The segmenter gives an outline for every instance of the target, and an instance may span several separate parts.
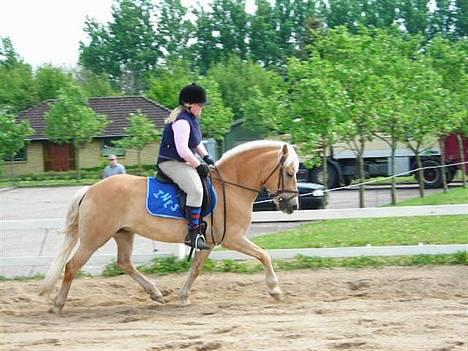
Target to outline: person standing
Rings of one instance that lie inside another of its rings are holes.
[[[184,87],[179,94],[179,106],[173,110],[166,120],[157,160],[157,167],[187,194],[185,212],[185,216],[188,222],[188,233],[184,243],[193,248],[203,250],[211,249],[201,231],[200,222],[201,207],[203,198],[203,189],[200,177],[207,177],[209,173],[209,165],[215,164],[202,143],[202,134],[200,126],[200,119],[203,109],[207,102],[206,90],[198,85],[193,83]],[[200,156],[204,162],[199,160],[196,155]]]
[[[121,174],[126,174],[126,170],[124,166],[118,162],[116,155],[109,155],[108,160],[109,160],[109,164],[105,167],[103,171],[102,176],[103,179],[114,175]]]

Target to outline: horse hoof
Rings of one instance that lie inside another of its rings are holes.
[[[161,295],[156,295],[154,294],[149,297],[154,301],[158,302],[162,304],[164,304],[167,302],[163,299],[165,298]]]
[[[188,306],[192,303],[190,303],[190,299],[188,298],[181,298],[180,301],[181,306]]]
[[[60,308],[56,306],[55,306],[51,308],[50,308],[48,312],[52,314],[54,314],[58,316],[62,315],[61,314],[61,308]]]
[[[281,288],[275,288],[269,291],[270,296],[279,301],[282,301],[283,295],[280,289]]]

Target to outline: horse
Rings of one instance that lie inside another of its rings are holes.
[[[147,238],[164,242],[183,243],[188,228],[184,220],[152,216],[146,210],[145,202],[146,190],[146,177],[127,175],[116,175],[79,189],[68,207],[64,232],[65,236],[63,244],[57,256],[51,265],[40,289],[40,295],[50,294],[65,268],[61,287],[49,312],[60,315],[64,306],[73,279],[82,266],[88,261],[95,251],[112,238],[117,242],[117,265],[140,285],[151,299],[160,303],[165,303],[163,296],[157,286],[136,269],[131,259],[135,232]],[[298,198],[296,174],[299,167],[299,159],[293,147],[285,142],[261,140],[242,144],[226,152],[210,171],[214,186],[219,196],[218,205],[210,217],[205,217],[208,225],[206,241],[212,247],[219,244],[228,249],[235,250],[259,260],[263,264],[269,294],[277,300],[281,300],[282,292],[268,252],[251,242],[245,235],[251,223],[253,204],[259,191],[264,187],[270,192],[277,207],[285,213],[291,213],[298,208]],[[190,305],[189,295],[193,284],[212,250],[201,250],[196,253],[186,281],[180,290],[180,304]]]

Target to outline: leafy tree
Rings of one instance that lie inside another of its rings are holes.
[[[149,98],[160,103],[168,108],[173,109],[179,105],[178,99],[180,90],[185,86],[196,80],[196,75],[190,71],[189,63],[186,61],[173,61],[175,62],[170,62],[166,68],[162,68],[155,70],[149,80],[149,89],[146,95]]]
[[[138,114],[130,114],[130,126],[125,129],[127,136],[114,143],[119,147],[136,150],[137,154],[137,160],[140,175],[142,170],[141,163],[141,153],[144,148],[151,143],[159,141],[162,134],[161,130],[157,129],[152,121],[145,114],[138,110]]]
[[[4,111],[0,111],[0,160],[7,158],[12,161],[18,152],[23,149],[27,142],[26,139],[34,133],[34,131],[30,126],[28,121],[23,121],[19,123],[16,121],[15,116]],[[12,178],[15,179],[14,162],[10,162]]]
[[[39,100],[40,101],[57,98],[60,89],[66,85],[73,80],[72,74],[66,72],[62,69],[51,65],[45,65],[40,67],[39,67],[35,74],[34,80],[35,82],[35,88],[37,92]]]
[[[236,55],[244,59],[247,57],[247,28],[248,18],[245,9],[245,0],[214,0],[212,6],[212,16],[215,27],[218,33],[217,42],[221,47],[223,56],[227,57],[231,55]]]
[[[89,70],[85,69],[77,69],[74,74],[76,81],[81,88],[85,91],[87,96],[93,97],[97,97],[112,96],[118,95],[118,93],[113,87],[106,75],[102,74],[96,74]]]
[[[21,62],[21,60],[15,50],[12,42],[10,38],[9,37],[5,37],[5,38],[0,37],[0,66],[6,67],[10,67],[15,65]]]
[[[296,59],[291,59],[288,69],[288,73],[290,80],[290,107],[291,113],[286,122],[288,126],[286,131],[291,134],[294,142],[300,145],[305,159],[311,159],[317,163],[321,163],[324,175],[323,183],[327,188],[328,182],[328,164],[327,160],[329,148],[338,140],[336,132],[338,124],[342,122],[343,117],[347,112],[348,97],[340,81],[335,78],[333,63],[328,60],[323,60],[317,50],[314,50],[309,59],[301,62]],[[322,161],[316,162],[316,155],[322,155]]]
[[[273,17],[272,7],[270,1],[266,0],[256,0],[256,13],[250,18],[249,37],[249,50],[251,59],[255,62],[258,62],[266,66],[276,65],[281,59],[280,44],[275,40],[276,34],[276,30]]]
[[[13,65],[4,66],[0,65],[0,106],[6,106],[14,113],[19,112],[31,107],[39,101],[34,86],[34,79],[31,66],[23,63],[17,63]]]
[[[31,66],[24,63],[15,50],[11,40],[8,38],[0,38],[0,108],[2,106],[13,113],[15,113],[26,109],[38,102],[38,98],[35,89],[33,89],[33,74]]]
[[[208,98],[210,103],[204,110],[201,120],[201,125],[203,132],[205,138],[213,138],[219,141],[223,139],[226,133],[230,131],[233,119],[233,114],[230,108],[224,105],[218,85],[216,81],[208,77],[200,78],[200,84],[206,89]]]
[[[146,73],[156,67],[157,62],[161,55],[152,23],[152,14],[153,6],[151,0],[118,0],[112,9],[113,20],[105,26],[101,25],[90,19],[86,21],[84,30],[89,36],[91,40],[89,44],[80,43],[80,63],[86,68],[98,74],[106,73],[112,81],[116,82],[121,89],[127,93],[134,94],[139,93],[146,88]]]
[[[187,18],[188,10],[182,5],[180,0],[162,0],[159,6],[159,14],[157,32],[157,41],[159,44],[163,56],[168,60],[178,60],[187,59],[189,56],[188,46],[189,48],[189,40],[193,37],[194,26],[191,21]]]
[[[252,61],[246,61],[234,56],[227,60],[219,63],[209,70],[208,76],[214,79],[218,85],[225,105],[233,111],[235,119],[243,118],[254,119],[254,116],[248,116],[245,111],[254,99],[251,94],[252,90],[258,89],[264,96],[269,96],[282,81],[282,79],[278,74],[268,71]]]
[[[218,38],[214,36],[217,30],[217,26],[214,21],[212,12],[205,9],[200,5],[192,11],[196,17],[194,34],[196,41],[190,48],[192,55],[192,60],[194,64],[192,68],[198,68],[202,74],[205,74],[212,65],[220,61],[222,54],[220,47],[218,44]]]
[[[58,99],[45,115],[46,127],[46,133],[51,140],[61,143],[70,143],[74,146],[78,181],[81,177],[79,152],[81,147],[86,143],[91,141],[93,137],[99,135],[106,127],[108,123],[107,118],[94,112],[91,108],[87,106],[87,97],[82,89],[74,83],[71,83],[60,90]]]
[[[438,137],[441,154],[442,165],[445,165],[445,145],[444,140],[449,134],[455,131],[463,131],[462,122],[463,118],[466,118],[466,102],[468,99],[468,84],[465,59],[466,47],[466,42],[451,42],[439,35],[430,42],[427,51],[427,55],[433,68],[441,77],[441,88],[434,95],[434,103],[430,113],[433,116],[436,127],[436,136]],[[446,175],[450,177],[454,174],[442,172],[444,191],[448,191],[446,179]]]

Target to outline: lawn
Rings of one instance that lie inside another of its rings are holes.
[[[311,222],[295,229],[254,238],[254,242],[261,247],[269,249],[290,248],[304,248],[337,247],[375,245],[416,245],[420,243],[429,244],[466,244],[468,240],[468,215],[454,215],[452,216],[429,216],[357,219],[341,219]],[[468,188],[450,189],[448,193],[437,193],[422,199],[418,198],[399,202],[398,206],[450,204],[468,203]]]
[[[404,217],[390,218],[350,219],[329,220],[309,223],[296,229],[258,237],[253,240],[257,245],[267,249],[296,248],[339,247],[374,245],[416,245],[420,243],[429,244],[458,244],[467,243],[468,229],[468,217],[463,215],[449,216]]]
[[[468,204],[468,188],[452,188],[446,193],[442,192],[434,194],[420,198],[420,197],[399,202],[398,202],[396,206],[410,206],[433,205],[456,204]]]

